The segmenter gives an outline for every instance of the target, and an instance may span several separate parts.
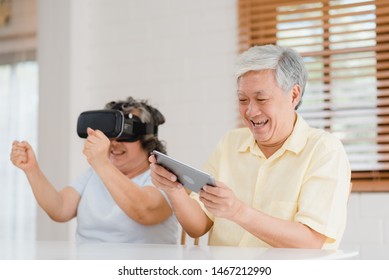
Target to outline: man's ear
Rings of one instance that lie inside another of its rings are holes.
[[[300,85],[296,84],[292,87],[291,93],[292,95],[292,103],[294,106],[292,107],[296,108],[297,104],[300,102],[301,98],[301,89]]]

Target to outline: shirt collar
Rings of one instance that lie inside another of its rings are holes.
[[[309,127],[305,120],[296,112],[296,122],[294,126],[294,128],[291,134],[285,142],[283,146],[281,147],[287,150],[288,150],[297,154],[303,149],[306,144],[308,140],[308,135]]]
[[[309,127],[305,120],[296,112],[296,121],[293,130],[291,134],[280,149],[284,151],[287,150],[297,154],[303,149],[307,141],[308,137],[308,129]],[[259,148],[251,132],[250,134],[242,143],[238,148],[238,152],[249,152],[254,155],[264,157],[263,153]]]

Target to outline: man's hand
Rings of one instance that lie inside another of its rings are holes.
[[[183,187],[178,181],[177,183],[177,177],[166,169],[157,163],[154,155],[149,156],[151,175],[153,184],[167,193],[172,192]]]
[[[200,201],[204,203],[204,205],[210,213],[211,212],[215,216],[216,216],[232,220],[238,215],[243,204],[235,195],[230,188],[229,188],[223,183],[218,181],[215,186],[210,186],[206,185],[200,192]]]

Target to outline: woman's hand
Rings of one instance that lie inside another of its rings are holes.
[[[38,165],[35,154],[32,148],[28,142],[26,141],[18,142],[20,141],[14,141],[12,144],[12,148],[11,152],[10,157],[11,162],[17,167],[24,171],[24,172],[28,172],[38,167]]]
[[[87,128],[88,137],[84,145],[83,153],[86,157],[90,165],[93,167],[100,164],[104,164],[109,162],[109,150],[111,145],[110,140],[106,137],[104,133],[99,130],[94,130],[90,128]]]

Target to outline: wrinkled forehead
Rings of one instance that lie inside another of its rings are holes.
[[[237,81],[237,87],[239,91],[243,87],[258,88],[267,87],[275,85],[278,85],[273,70],[261,70],[259,71],[250,71],[240,76]]]
[[[276,75],[274,69],[264,69],[262,70],[251,70],[246,72],[242,74],[238,77],[237,76],[237,81],[238,83],[243,79],[246,77],[255,75],[268,76],[273,78],[274,80]]]

